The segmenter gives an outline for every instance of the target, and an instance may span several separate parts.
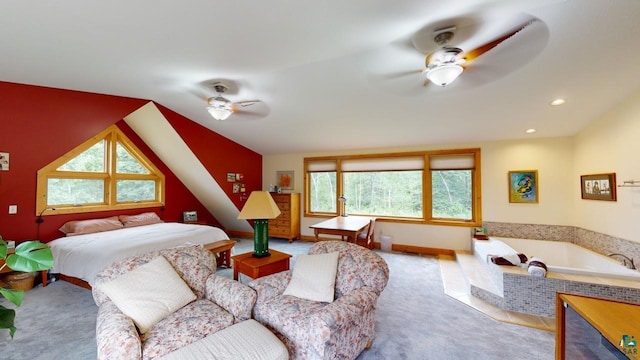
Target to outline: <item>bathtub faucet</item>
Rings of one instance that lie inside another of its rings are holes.
[[[630,269],[636,269],[636,267],[634,263],[634,260],[622,254],[616,253],[610,253],[612,254],[608,254],[609,257],[618,256],[622,258],[621,263],[622,261],[622,265]]]

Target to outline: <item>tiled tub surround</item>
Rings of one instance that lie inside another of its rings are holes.
[[[493,222],[484,222],[483,225],[490,236],[529,239],[557,241],[567,241],[604,255],[614,253],[621,253],[633,259],[640,266],[640,242],[636,242],[619,238],[572,226],[528,224]]]
[[[488,241],[474,240],[474,253],[493,279],[498,290],[498,293],[477,287],[471,286],[471,294],[486,301],[506,310],[519,312],[548,317],[555,317],[555,295],[557,291],[588,295],[631,302],[640,303],[640,281],[597,276],[591,276],[549,271],[546,278],[535,277],[528,274],[526,267],[508,266],[498,266],[487,260],[487,254],[505,251],[503,247],[491,248]]]
[[[506,247],[510,250],[527,255],[530,260],[533,256],[545,260],[548,270],[554,272],[592,276],[616,278],[639,281],[640,283],[640,271],[634,270],[621,265],[620,259],[606,256],[569,242],[492,237],[489,243],[499,243]]]

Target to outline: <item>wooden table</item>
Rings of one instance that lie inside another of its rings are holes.
[[[348,216],[340,216],[315,224],[309,227],[314,229],[314,233],[317,241],[320,234],[339,235],[344,241],[346,236],[347,241],[355,242],[359,234],[369,225],[372,218],[365,216],[356,216],[350,215]]]
[[[565,321],[566,310],[563,304],[567,304],[597,331],[598,335],[603,337],[631,359],[640,359],[636,345],[629,347],[621,347],[624,336],[633,337],[638,341],[640,337],[640,305],[612,300],[579,295],[556,293],[556,359],[561,360],[565,359],[566,342],[576,338],[566,339],[567,329]]]
[[[276,250],[269,249],[270,256],[258,258],[252,256],[253,252],[248,252],[230,257],[233,261],[233,275],[235,280],[238,280],[239,274],[240,273],[244,274],[254,279],[264,276],[287,270],[289,270],[289,259],[293,256]]]
[[[204,248],[208,250],[217,255],[216,258],[217,267],[231,267],[231,250],[235,245],[237,241],[231,240],[222,240],[204,245]]]

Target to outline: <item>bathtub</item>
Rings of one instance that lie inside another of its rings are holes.
[[[549,272],[555,272],[632,280],[640,281],[640,271],[629,269],[621,265],[620,259],[605,256],[590,250],[568,242],[492,237],[482,251],[486,253],[491,252],[495,255],[500,255],[500,251],[511,249],[518,253],[523,253],[530,259],[535,256],[544,259]]]

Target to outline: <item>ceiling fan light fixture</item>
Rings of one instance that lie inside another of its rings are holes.
[[[445,63],[432,68],[427,71],[426,76],[431,82],[439,86],[445,87],[455,81],[463,71],[463,67],[461,65],[454,63]]]
[[[227,119],[233,112],[230,101],[221,96],[210,98],[208,100],[209,105],[207,109],[209,113],[214,119],[222,121]]]

